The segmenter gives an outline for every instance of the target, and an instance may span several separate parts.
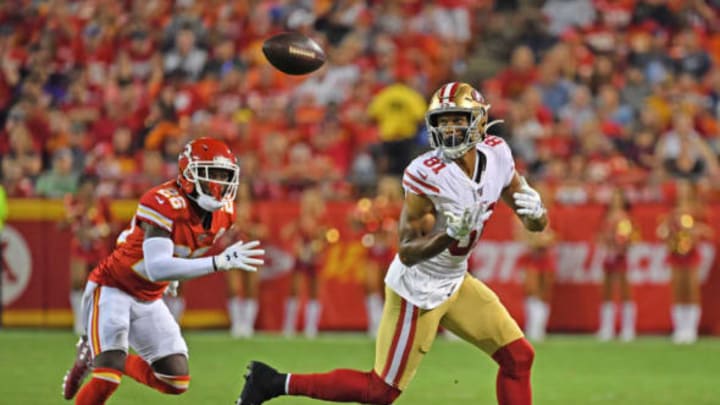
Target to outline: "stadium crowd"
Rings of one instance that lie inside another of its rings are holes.
[[[710,198],[717,198],[720,184],[720,70],[712,68],[720,61],[720,1],[598,0],[498,1],[444,0],[440,1],[304,0],[266,1],[126,0],[16,0],[0,4],[0,151],[2,183],[9,197],[59,197],[76,190],[81,173],[91,172],[100,178],[99,194],[113,198],[136,198],[150,186],[176,175],[178,151],[190,139],[206,134],[225,140],[238,155],[252,196],[257,199],[297,198],[308,185],[319,185],[327,199],[346,199],[371,194],[381,175],[398,175],[417,151],[427,146],[423,115],[430,92],[446,81],[464,80],[479,88],[492,107],[491,114],[506,121],[494,130],[510,142],[520,167],[536,181],[544,180],[563,204],[609,199],[613,184],[622,184],[632,200],[659,200],[666,181],[682,177],[703,186]],[[326,49],[329,60],[320,71],[308,76],[291,77],[274,70],[262,57],[262,40],[285,29],[308,33]]]

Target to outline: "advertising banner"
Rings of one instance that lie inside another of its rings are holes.
[[[11,200],[10,219],[0,238],[0,257],[3,261],[2,286],[3,326],[71,326],[72,318],[69,308],[69,232],[56,224],[62,214],[57,202],[30,200]],[[549,324],[550,332],[593,332],[597,327],[604,252],[595,243],[604,208],[596,205],[566,207],[558,206],[551,211],[551,225],[558,236],[557,252],[558,258]],[[366,249],[360,242],[360,236],[352,232],[348,219],[352,203],[329,203],[330,217],[341,238],[327,248],[320,273],[321,330],[364,330],[367,323],[365,307]],[[641,228],[642,241],[634,245],[629,251],[629,274],[638,311],[638,331],[650,333],[670,332],[670,270],[665,262],[666,246],[655,236],[659,220],[671,207],[659,204],[647,204],[634,207],[633,219]],[[514,217],[505,206],[499,206],[487,226],[471,257],[471,273],[494,289],[520,324],[524,322],[522,272],[517,263],[526,246],[513,239]],[[187,310],[182,322],[185,327],[227,327],[227,290],[223,273],[186,282],[183,289],[187,302]],[[260,310],[256,327],[261,330],[277,331],[281,328],[285,299],[290,289],[292,265],[270,267],[261,274]],[[720,335],[720,271],[716,243],[707,242],[700,245],[701,258],[702,306],[701,332]],[[268,202],[255,205],[259,216],[275,232],[298,214],[296,203]],[[113,209],[125,224],[132,215],[135,203],[130,200],[113,203]],[[710,207],[708,222],[720,238],[720,207]],[[279,241],[269,241],[273,256],[286,261],[288,256]],[[299,325],[303,322],[300,310]]]

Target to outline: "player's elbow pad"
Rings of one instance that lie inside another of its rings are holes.
[[[148,278],[153,282],[161,280],[164,268],[168,266],[173,257],[174,249],[174,245],[171,239],[163,237],[154,237],[143,240],[143,252],[145,268]]]

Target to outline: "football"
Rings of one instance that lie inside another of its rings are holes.
[[[265,56],[272,65],[279,70],[287,74],[294,75],[302,75],[310,73],[320,68],[326,62],[326,55],[322,48],[312,39],[302,34],[295,32],[285,32],[273,36],[264,41],[262,49]]]

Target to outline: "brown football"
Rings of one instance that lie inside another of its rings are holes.
[[[262,49],[265,56],[272,65],[279,70],[287,74],[294,75],[301,75],[310,73],[321,67],[326,62],[326,55],[322,48],[312,39],[302,34],[295,32],[285,32],[273,36],[264,41]]]

